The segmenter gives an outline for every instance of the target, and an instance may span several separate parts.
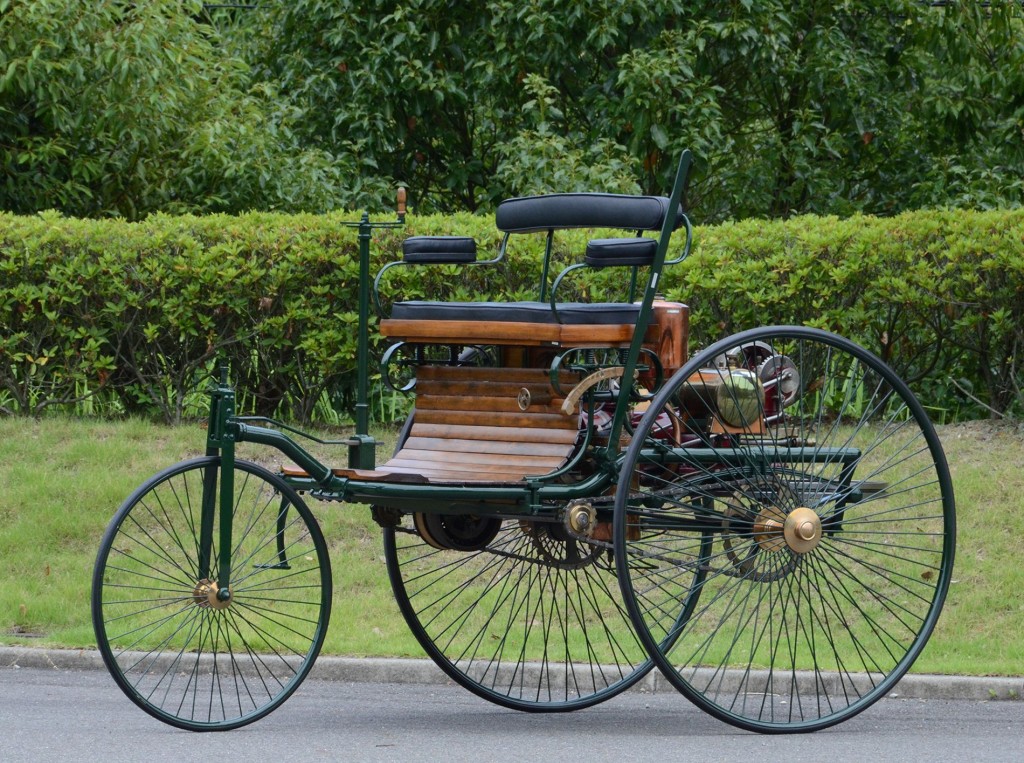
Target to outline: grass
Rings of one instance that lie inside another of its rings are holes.
[[[935,633],[916,669],[922,671],[991,675],[1021,675],[1024,671],[1024,643],[1019,635],[1024,627],[1024,513],[1021,503],[1024,496],[1024,432],[1020,427],[998,426],[982,421],[939,428],[954,482],[957,504],[958,537],[956,565],[944,612]]]
[[[104,529],[121,502],[147,477],[177,461],[203,454],[206,434],[199,426],[161,427],[140,421],[102,422],[65,419],[32,420],[0,418],[0,496],[0,582],[0,625],[0,643],[79,648],[95,646],[89,607],[92,568]],[[366,507],[310,502],[328,542],[334,575],[335,598],[325,651],[332,654],[405,656],[422,654],[393,601],[384,566],[380,531]],[[281,462],[273,451],[242,443],[236,454],[272,468]],[[344,463],[346,450],[339,448],[318,453],[327,463]],[[394,433],[384,432],[382,451],[389,453]]]
[[[89,591],[93,562],[106,524],[125,497],[148,476],[181,459],[202,454],[205,433],[197,426],[166,428],[139,421],[103,422],[53,418],[40,420],[0,418],[0,608],[0,643],[86,648],[96,645],[89,614]],[[1019,504],[1024,492],[1024,429],[975,421],[939,428],[956,487],[959,526],[957,564],[945,610],[929,645],[914,667],[914,671],[979,675],[1020,675],[1024,664],[1024,643],[1018,637],[1024,626],[1024,515]],[[380,534],[366,507],[310,502],[330,546],[335,595],[325,654],[418,657],[422,652],[395,606],[385,572]],[[238,455],[274,468],[279,462],[276,452],[243,443]],[[334,454],[318,453],[326,463],[343,463],[346,451],[339,449]],[[381,456],[388,454],[395,434],[383,432]]]

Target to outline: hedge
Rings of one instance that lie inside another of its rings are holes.
[[[356,231],[343,225],[353,214],[152,217],[142,222],[66,219],[53,212],[24,218],[0,213],[0,412],[37,415],[49,410],[149,416],[174,422],[200,409],[210,372],[220,359],[229,362],[243,411],[307,421],[321,409],[349,408],[355,370],[358,268]],[[782,223],[751,220],[696,229],[694,251],[686,262],[669,269],[662,282],[667,296],[691,305],[691,350],[733,331],[774,322],[816,325],[848,336],[885,358],[911,382],[926,404],[945,417],[1018,414],[1024,409],[1018,360],[1024,340],[1024,210],[981,212],[928,210],[887,218],[796,218]],[[486,267],[435,266],[388,271],[384,298],[535,299],[543,237],[530,235],[517,242],[505,263]],[[406,235],[472,234],[483,253],[495,251],[501,238],[489,216],[410,216],[404,229],[378,232],[373,243],[373,270],[398,257]],[[609,269],[575,281],[577,297],[596,299],[621,297],[622,273]],[[557,237],[557,262],[577,261],[591,232],[571,231]]]
[[[748,221],[699,230],[699,247],[673,281],[669,295],[691,302],[694,334],[702,340],[758,324],[793,323],[817,326],[848,336],[882,357],[910,382],[923,402],[949,418],[973,418],[982,415],[1018,415],[1024,411],[1021,389],[1024,355],[1024,210],[986,212],[951,210],[906,213],[890,218],[859,216],[847,219],[802,217],[783,222]]]

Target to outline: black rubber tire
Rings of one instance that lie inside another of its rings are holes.
[[[246,725],[268,714],[286,700],[306,677],[321,649],[330,616],[332,583],[327,547],[316,520],[298,494],[280,478],[257,464],[236,460],[234,471],[235,502],[232,543],[231,604],[217,609],[202,592],[198,561],[201,507],[205,478],[217,493],[220,457],[205,457],[178,463],[145,482],[123,503],[105,532],[95,565],[92,590],[92,614],[97,643],[106,666],[123,692],[147,713],[170,725],[196,731],[224,730]],[[211,569],[217,571],[218,533],[214,531]]]
[[[692,358],[657,395],[641,421],[623,461],[614,519],[616,561],[624,598],[640,638],[667,679],[703,710],[740,728],[767,733],[815,731],[849,719],[889,692],[920,654],[938,619],[952,574],[955,542],[955,508],[950,474],[935,430],[909,388],[879,358],[841,337],[808,327],[765,327],[723,339]],[[722,433],[724,418],[733,420],[732,433]]]

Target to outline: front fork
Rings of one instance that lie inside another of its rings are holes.
[[[198,576],[201,581],[212,581],[211,571],[216,563],[216,600],[226,605],[231,599],[230,576],[234,501],[235,447],[238,426],[233,423],[235,411],[235,391],[227,384],[227,369],[222,367],[218,384],[211,392],[211,403],[208,423],[207,456],[220,456],[220,478],[218,495],[217,464],[209,465],[204,474],[198,556]],[[218,553],[214,560],[213,547],[214,526],[219,513]]]

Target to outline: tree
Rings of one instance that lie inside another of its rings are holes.
[[[1024,202],[1024,22],[1019,1],[927,3],[917,1],[736,0],[650,3],[637,0],[487,0],[469,5],[437,0],[300,0],[226,12],[205,10],[198,0],[95,0],[0,0],[0,208],[23,213],[51,207],[72,215],[141,217],[152,211],[317,210],[389,204],[395,182],[410,184],[417,211],[488,210],[506,196],[555,190],[664,191],[684,146],[698,159],[688,199],[694,217],[703,222],[754,216],[785,217],[802,213],[891,213],[924,205],[1005,206]]]
[[[1019,2],[953,3],[940,7],[914,0],[858,1],[792,0],[641,3],[603,0],[453,4],[439,0],[299,0],[252,13],[243,31],[250,39],[249,54],[261,79],[276,84],[301,113],[303,142],[364,161],[380,176],[412,183],[422,209],[484,209],[507,195],[556,188],[664,191],[681,149],[689,146],[699,158],[689,203],[700,221],[752,216],[784,217],[802,212],[894,212],[921,204],[1021,204],[1020,127],[1024,37]]]
[[[271,84],[250,88],[248,69],[240,59],[222,55],[215,30],[205,22],[199,0],[152,0],[146,3],[101,0],[84,4],[75,0],[0,0],[0,208],[23,214],[52,207],[73,216],[120,215],[134,220],[152,211],[236,211],[252,207],[290,209],[331,207],[342,197],[340,169],[326,152],[299,146],[290,132],[297,113],[287,106],[272,108],[277,100]]]
[[[564,185],[604,179],[611,188],[622,186],[622,167],[636,164],[609,127],[603,105],[613,96],[617,60],[622,52],[643,45],[663,27],[663,10],[637,0],[593,0],[583,3],[527,3],[499,0],[465,5],[438,0],[396,1],[299,0],[252,15],[252,25],[243,33],[260,37],[253,47],[257,71],[265,81],[275,83],[306,116],[304,136],[309,145],[323,146],[336,153],[367,157],[380,175],[409,183],[423,211],[490,208],[543,162],[542,153],[571,155],[585,176],[560,177]],[[536,145],[539,151],[515,166],[525,145]],[[659,4],[677,13],[682,2]],[[531,189],[547,178],[533,176]]]

